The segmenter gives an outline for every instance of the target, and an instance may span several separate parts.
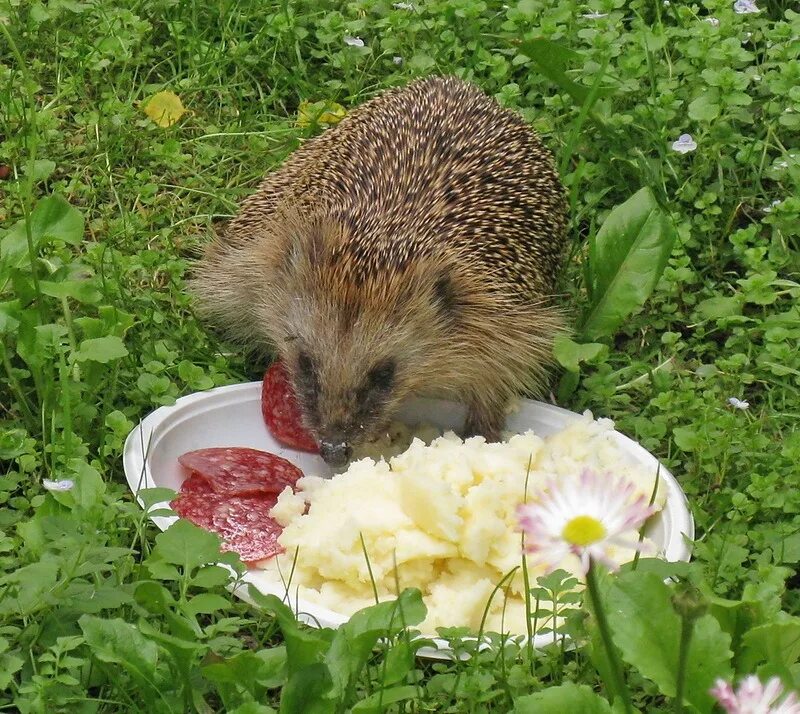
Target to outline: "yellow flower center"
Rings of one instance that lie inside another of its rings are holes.
[[[604,538],[606,534],[606,530],[602,523],[597,519],[591,516],[585,515],[580,515],[570,520],[565,526],[562,532],[562,537],[571,544],[577,546],[586,546],[596,542]]]

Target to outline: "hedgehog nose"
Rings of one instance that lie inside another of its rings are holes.
[[[341,439],[334,439],[332,440],[322,440],[320,444],[320,454],[325,462],[331,466],[336,467],[342,466],[346,464],[352,455],[352,446],[347,442]]]

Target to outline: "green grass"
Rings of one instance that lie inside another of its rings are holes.
[[[507,712],[567,710],[575,681],[611,698],[613,692],[592,621],[578,612],[566,627],[589,648],[536,654],[511,648],[461,664],[415,662],[402,635],[357,670],[338,703],[315,709],[296,698],[324,679],[331,634],[293,633],[271,615],[227,599],[219,569],[181,560],[178,536],[160,541],[123,485],[120,454],[123,438],[140,416],[182,394],[259,376],[264,366],[245,359],[198,323],[184,285],[190,259],[261,177],[318,128],[296,126],[299,102],[330,100],[350,109],[382,89],[428,73],[457,73],[525,115],[556,154],[572,204],[572,257],[563,282],[564,300],[579,322],[587,299],[582,278],[588,243],[611,210],[646,185],[678,228],[674,250],[650,300],[559,386],[564,406],[612,418],[675,472],[690,499],[698,530],[694,564],[680,578],[698,588],[709,614],[698,619],[689,660],[719,662],[717,672],[775,674],[796,688],[800,543],[800,283],[800,16],[788,2],[763,2],[760,14],[736,15],[730,2],[588,2],[432,0],[409,12],[386,2],[215,2],[65,0],[47,3],[0,2],[0,165],[0,226],[0,504],[0,712],[267,711],[284,697],[283,711],[342,711],[386,686],[400,699],[355,711]],[[673,692],[636,639],[611,617],[635,705],[645,711],[673,711]],[[651,602],[659,636],[669,637],[678,616],[659,577],[636,573],[599,586],[614,601]],[[146,99],[165,88],[178,94],[189,111],[175,126],[160,129],[142,113]],[[564,48],[534,62],[520,49],[541,36]],[[36,235],[42,205],[62,213],[58,231]],[[63,494],[44,491],[41,479],[74,479],[79,487]],[[553,63],[565,73],[591,99],[576,103],[574,85],[554,82]],[[683,132],[693,135],[698,149],[681,155],[670,146]],[[215,542],[185,535],[198,558],[214,552]],[[309,663],[282,648],[282,641],[304,643]],[[699,694],[686,711],[712,711]],[[366,48],[347,47],[344,35],[361,36]],[[729,396],[749,401],[747,411],[731,408]],[[55,192],[74,208],[42,200]]]

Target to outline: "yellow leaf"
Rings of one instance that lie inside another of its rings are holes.
[[[340,120],[346,116],[346,111],[343,106],[335,102],[326,100],[316,102],[302,101],[298,107],[297,126],[305,128],[309,126],[316,125],[326,127],[337,124]]]
[[[170,91],[162,91],[152,96],[144,108],[144,111],[149,118],[159,126],[163,128],[169,127],[176,123],[186,111],[179,96]]]

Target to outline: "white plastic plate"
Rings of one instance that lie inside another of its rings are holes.
[[[214,447],[251,447],[275,453],[294,463],[307,475],[333,475],[320,457],[286,448],[275,441],[264,424],[260,408],[261,381],[217,388],[182,397],[172,406],[159,408],[142,420],[127,437],[123,453],[124,469],[129,485],[135,496],[140,489],[162,487],[178,490],[184,477],[177,458],[182,454],[196,449]],[[689,560],[690,552],[688,544],[694,537],[694,524],[685,496],[672,474],[662,464],[659,475],[667,489],[666,507],[655,518],[648,534],[668,561]],[[247,583],[252,584],[261,592],[285,598],[303,622],[313,625],[335,628],[347,620],[347,616],[286,595],[284,588],[269,581],[260,570],[248,570],[233,593],[247,601]],[[581,416],[553,405],[523,399],[519,410],[507,419],[507,431],[518,433],[531,429],[542,437],[558,431]],[[465,410],[462,405],[444,400],[413,399],[404,404],[397,416],[399,420],[411,424],[423,422],[433,424],[443,429],[458,429],[464,424]],[[659,462],[640,445],[615,431],[619,445],[628,458],[655,474]],[[422,648],[420,655],[435,658],[451,658],[453,653],[441,642],[442,649]],[[177,517],[152,517],[159,529],[166,530]],[[534,646],[539,647],[552,642],[552,635],[534,636]],[[153,508],[169,507],[165,502]]]

